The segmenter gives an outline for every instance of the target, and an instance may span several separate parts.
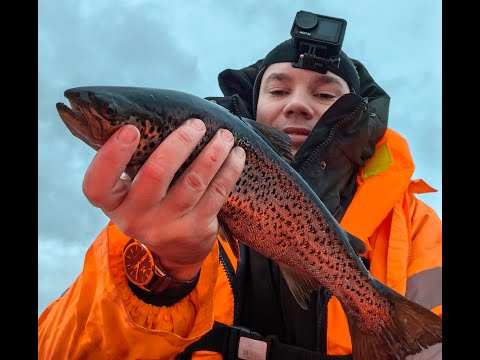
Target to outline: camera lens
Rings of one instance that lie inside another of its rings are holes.
[[[310,29],[316,26],[317,24],[317,17],[315,14],[308,12],[301,11],[297,13],[295,20],[296,24],[301,28],[306,29]]]

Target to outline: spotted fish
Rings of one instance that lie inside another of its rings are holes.
[[[235,144],[244,148],[246,153],[245,167],[241,176],[218,215],[222,237],[228,241],[238,258],[238,240],[277,263],[293,295],[302,308],[307,309],[309,294],[323,286],[339,299],[350,323],[353,359],[402,359],[442,341],[442,319],[429,310],[407,299],[371,276],[352,246],[361,241],[343,230],[311,188],[291,166],[290,140],[286,134],[259,122],[236,116],[224,108],[207,100],[187,93],[170,90],[134,87],[94,86],[73,88],[65,91],[65,97],[69,100],[71,108],[61,102],[56,104],[59,115],[70,132],[97,151],[113,133],[125,124],[133,124],[140,130],[141,140],[125,171],[133,178],[153,150],[173,131],[189,118],[200,118],[205,122],[207,129],[205,136],[177,174],[178,178],[213,136],[219,128],[229,129],[234,135]],[[366,111],[365,104],[355,96],[348,94],[337,100],[341,102],[359,102],[354,111]]]

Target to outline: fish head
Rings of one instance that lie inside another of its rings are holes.
[[[108,139],[114,133],[121,127],[128,124],[134,125],[139,129],[141,136],[137,150],[133,155],[128,166],[137,171],[167,134],[172,131],[172,124],[166,122],[162,115],[158,112],[162,107],[162,94],[154,93],[145,89],[124,87],[106,86],[89,86],[68,89],[63,93],[70,103],[70,107],[60,102],[55,105],[61,119],[72,134],[97,151]]]
[[[112,134],[122,126],[134,122],[125,110],[125,98],[120,101],[119,95],[106,88],[98,87],[81,87],[65,90],[64,95],[70,103],[70,108],[65,104],[60,102],[55,105],[60,117],[68,129],[77,137],[96,150],[98,150],[108,139]]]

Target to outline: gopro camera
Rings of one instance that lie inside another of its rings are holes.
[[[345,34],[347,23],[344,19],[337,18],[320,15],[304,11],[299,11],[296,15],[290,32],[294,47],[298,48],[300,53],[307,53],[326,58],[330,58],[339,56]]]

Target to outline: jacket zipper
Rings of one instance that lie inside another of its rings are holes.
[[[235,275],[234,271],[233,266],[229,260],[227,255],[223,247],[218,240],[219,252],[219,260],[222,266],[227,277],[228,282],[233,295],[234,302],[233,307],[233,324],[238,318],[238,297],[236,287],[233,282],[233,278]]]
[[[411,250],[413,238],[412,239],[413,220],[411,214],[411,205],[408,201],[408,196],[404,195],[406,197],[405,204],[406,202],[406,206],[405,213],[406,211],[407,220],[406,222],[408,227],[407,231],[408,239],[408,243],[407,262],[407,266],[410,264]]]
[[[241,114],[240,108],[238,104],[235,96],[233,96],[232,99],[232,101],[236,115],[240,117],[242,116],[242,112]]]

